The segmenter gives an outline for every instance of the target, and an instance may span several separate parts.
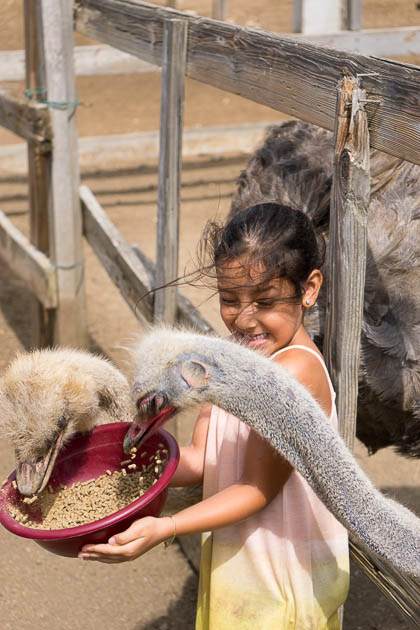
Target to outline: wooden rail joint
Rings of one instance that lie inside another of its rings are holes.
[[[28,103],[17,95],[1,86],[0,88],[0,124],[27,141],[38,147],[41,153],[45,154],[51,151],[52,139],[52,133],[50,121],[50,114],[47,105],[39,103]]]

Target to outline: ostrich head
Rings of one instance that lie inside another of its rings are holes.
[[[220,340],[215,337],[197,335],[187,331],[157,327],[143,339],[133,350],[134,366],[134,379],[132,387],[132,393],[137,412],[132,424],[125,437],[124,448],[126,452],[145,441],[149,436],[181,410],[206,401],[215,401],[214,396],[217,390],[217,383],[223,371],[222,367],[223,349],[221,355],[216,351]],[[213,377],[211,392],[208,386],[209,377]],[[196,352],[193,347],[199,348]]]
[[[107,422],[127,420],[132,417],[129,386],[125,377],[105,359],[85,352],[67,349],[37,351],[18,355],[5,371],[0,381],[0,433],[14,446],[17,466],[16,477],[19,490],[23,495],[29,496],[41,491],[47,485],[58,452],[74,433],[90,431],[95,425]]]

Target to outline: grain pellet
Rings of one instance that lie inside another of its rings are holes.
[[[130,473],[125,468],[111,472],[108,468],[104,474],[95,479],[75,483],[70,488],[61,484],[55,492],[50,485],[42,492],[32,497],[23,499],[19,505],[9,504],[8,509],[13,518],[18,522],[28,527],[47,530],[68,528],[86,524],[103,518],[125,507],[143,495],[158,481],[163,467],[159,465],[159,474],[154,469],[154,461],[146,471],[135,470],[136,464],[130,463]],[[36,521],[36,513],[41,517]]]

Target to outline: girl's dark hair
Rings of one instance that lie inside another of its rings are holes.
[[[290,279],[296,289],[295,299],[300,298],[304,284],[311,272],[322,267],[325,251],[325,245],[322,237],[318,240],[310,219],[302,212],[287,206],[274,203],[261,203],[242,210],[223,226],[211,221],[207,223],[199,247],[198,254],[201,274],[207,277],[212,277],[221,266],[245,256],[245,267],[257,265],[263,270],[261,280],[263,282],[273,277]]]

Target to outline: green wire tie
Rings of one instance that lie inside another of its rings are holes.
[[[41,99],[37,99],[37,102],[44,104],[54,109],[63,110],[73,109],[82,103],[78,100],[71,102],[65,102],[51,101],[42,97]],[[38,88],[34,89],[30,88],[24,89],[24,93],[29,100],[34,100],[36,96],[47,96],[47,90],[44,88]]]
[[[51,266],[59,270],[71,270],[76,268],[80,266],[83,266],[83,262],[81,261],[80,261],[70,265],[62,265],[51,262]]]

